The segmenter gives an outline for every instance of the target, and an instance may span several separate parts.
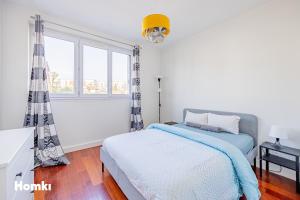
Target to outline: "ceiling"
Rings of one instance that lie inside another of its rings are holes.
[[[268,0],[6,0],[22,4],[39,9],[43,13],[56,17],[62,18],[68,21],[89,27],[105,34],[120,37],[129,40],[142,40],[141,33],[141,22],[144,16],[153,13],[163,13],[170,17],[171,25],[171,32],[166,42],[172,42],[198,32],[209,26],[219,23],[231,17],[237,16],[241,13],[246,11],[267,1]]]

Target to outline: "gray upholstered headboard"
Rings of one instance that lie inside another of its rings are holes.
[[[183,121],[184,121],[187,110],[188,111],[195,113],[212,113],[222,115],[236,115],[240,117],[240,122],[239,124],[240,132],[248,134],[254,138],[255,146],[257,145],[258,137],[258,121],[256,116],[251,114],[238,113],[232,112],[227,112],[219,111],[207,110],[197,109],[185,108],[183,112]]]

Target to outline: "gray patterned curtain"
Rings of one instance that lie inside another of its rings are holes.
[[[27,109],[24,122],[24,127],[35,127],[34,138],[35,163],[35,167],[40,166],[49,166],[65,164],[69,163],[68,159],[64,155],[64,153],[59,141],[56,130],[51,109],[47,80],[47,73],[45,64],[44,39],[44,34],[43,36],[44,28],[43,23],[39,15],[37,14],[35,24],[35,34],[34,49],[32,66],[30,86],[28,98],[28,102]]]
[[[144,127],[141,111],[141,100],[140,81],[140,60],[139,62],[140,51],[139,46],[134,46],[133,51],[133,63],[131,73],[131,79],[132,77],[131,83],[132,99],[131,104],[132,102],[131,109],[131,126],[130,131],[135,131],[143,129]]]

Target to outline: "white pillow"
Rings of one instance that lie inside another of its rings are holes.
[[[239,125],[240,117],[238,116],[232,115],[234,116],[224,115],[220,115],[209,113],[208,114],[208,125],[211,126],[222,128],[224,130],[231,133],[238,134],[239,134]]]
[[[187,111],[186,113],[185,120],[185,125],[188,121],[188,123],[191,123],[199,125],[207,125],[208,119],[208,113],[202,113],[204,114],[196,113],[195,113]]]

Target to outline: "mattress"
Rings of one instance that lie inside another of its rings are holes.
[[[188,126],[182,123],[180,123],[173,126],[190,130],[203,134],[209,135],[223,140],[230,143],[235,146],[242,151],[243,154],[246,155],[253,149],[254,145],[254,140],[250,135],[242,133],[238,134],[238,135],[230,133],[222,132],[219,133],[215,132],[208,131],[202,130],[198,128],[193,128],[195,127]]]

